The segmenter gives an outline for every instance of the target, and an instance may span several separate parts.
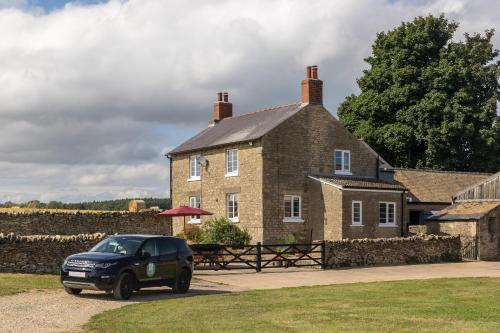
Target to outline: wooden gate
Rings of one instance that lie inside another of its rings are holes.
[[[252,245],[246,245],[242,246],[236,245],[204,244],[196,244],[190,245],[193,252],[194,262],[194,266],[196,270],[250,269],[260,272],[262,269],[280,267],[325,267],[325,242],[317,242],[319,243],[296,244],[278,244],[266,245],[259,243]]]
[[[478,259],[478,255],[477,240],[471,240],[464,244],[462,248],[462,255],[463,259],[473,260],[477,260]]]

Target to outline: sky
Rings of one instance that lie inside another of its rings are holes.
[[[455,39],[463,39],[463,32],[480,32],[494,27],[499,33],[494,38],[495,47],[500,47],[500,0],[348,0],[344,1],[254,0],[250,1],[210,0],[126,0],[72,2],[60,0],[0,0],[0,201],[57,200],[68,202],[138,197],[164,197],[168,196],[169,172],[165,153],[208,125],[217,91],[228,91],[235,115],[298,100],[306,65],[319,65],[319,77],[324,81],[325,105],[334,115],[339,104],[346,96],[358,92],[356,81],[367,66],[362,60],[369,55],[377,32],[388,30],[419,15],[444,13],[447,17],[461,23]]]

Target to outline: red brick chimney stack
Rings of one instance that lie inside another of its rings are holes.
[[[301,83],[301,102],[304,103],[319,105],[322,105],[323,101],[322,96],[322,92],[323,82],[318,79],[318,66],[306,66],[306,78]]]
[[[218,92],[217,96],[217,100],[214,104],[214,109],[213,122],[216,123],[221,120],[227,118],[232,117],[232,103],[228,103],[228,93],[226,92]]]

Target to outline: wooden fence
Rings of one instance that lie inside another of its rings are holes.
[[[193,252],[195,269],[200,270],[206,269],[210,270],[237,269],[253,269],[260,273],[261,269],[280,267],[325,267],[325,241],[321,242],[304,244],[277,244],[267,245],[259,243],[252,245],[231,245],[209,244],[196,244],[190,245]]]

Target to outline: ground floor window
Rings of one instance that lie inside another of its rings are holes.
[[[227,217],[230,221],[235,222],[239,222],[239,218],[238,199],[238,194],[236,193],[228,193],[226,198],[227,204]]]
[[[362,225],[362,202],[360,201],[352,201],[352,225]]]
[[[291,195],[285,195],[284,200],[284,221],[287,222],[302,222],[301,205],[301,196]]]
[[[384,226],[391,225],[395,225],[395,203],[393,202],[380,202],[379,205],[379,224]]]
[[[199,196],[193,196],[189,197],[189,206],[191,207],[200,209],[201,205],[201,201]],[[201,219],[199,215],[195,215],[191,216],[189,223],[201,223]]]

